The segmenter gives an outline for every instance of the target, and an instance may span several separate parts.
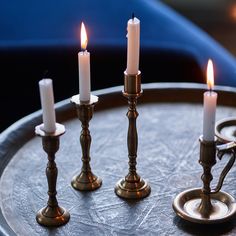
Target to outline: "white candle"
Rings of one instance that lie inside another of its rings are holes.
[[[52,133],[55,132],[56,128],[55,110],[54,107],[54,98],[53,91],[52,80],[48,78],[46,78],[39,81],[40,96],[42,109],[43,113],[43,130],[48,133]]]
[[[208,61],[207,72],[207,82],[209,90],[208,91],[204,93],[204,105],[203,124],[203,139],[207,141],[214,141],[215,133],[215,118],[217,99],[217,93],[213,91],[212,91],[214,84],[214,77],[213,64],[211,60]]]
[[[127,28],[128,33],[127,35],[128,39],[127,52],[127,68],[126,70],[127,74],[134,75],[138,74],[139,68],[139,60],[140,40],[140,20],[135,17],[131,17],[133,18],[128,21]]]
[[[84,24],[82,21],[81,28],[81,44],[82,52],[81,50],[78,54],[78,58],[79,76],[79,88],[80,100],[83,101],[89,101],[90,99],[90,89],[91,91],[90,84],[90,53],[86,50],[88,39],[87,41],[87,36]]]

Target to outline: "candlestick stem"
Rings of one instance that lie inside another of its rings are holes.
[[[141,87],[141,74],[140,72],[136,75],[127,75],[125,72],[125,83],[123,95],[128,98],[128,110],[127,115],[129,122],[128,132],[127,139],[128,152],[129,162],[129,171],[125,178],[120,180],[117,184],[115,188],[115,193],[119,196],[123,198],[132,199],[140,199],[145,197],[150,194],[151,189],[147,182],[138,175],[136,171],[138,142],[138,136],[136,124],[136,120],[139,114],[136,109],[137,99],[142,94]]]
[[[200,137],[200,158],[199,163],[202,165],[203,169],[203,173],[201,177],[201,178],[203,182],[203,186],[201,196],[201,202],[198,209],[200,213],[203,217],[207,218],[211,215],[214,210],[214,208],[212,204],[211,203],[211,199],[210,195],[211,193],[211,189],[210,184],[213,178],[212,174],[211,173],[212,166],[216,164],[216,142],[214,141],[206,141],[201,138],[203,137]]]
[[[90,101],[86,102],[81,102],[79,99],[79,95],[72,97],[71,102],[75,105],[78,117],[81,122],[81,126],[82,128],[80,136],[80,142],[82,150],[82,166],[80,174],[73,177],[71,184],[76,190],[89,191],[94,190],[98,188],[102,185],[102,179],[93,174],[91,168],[90,163],[90,159],[91,161],[90,155],[91,137],[89,127],[89,121],[92,119],[95,105],[98,101],[98,97],[92,95]]]
[[[55,133],[48,134],[41,130],[41,126],[37,126],[35,131],[37,135],[42,136],[42,143],[44,151],[47,153],[48,158],[48,162],[46,170],[46,173],[48,185],[48,194],[49,198],[48,199],[47,206],[39,211],[36,216],[36,219],[39,224],[46,226],[58,226],[66,224],[69,220],[70,216],[68,211],[58,205],[58,202],[56,196],[57,194],[56,187],[58,171],[57,166],[55,160],[55,154],[59,148],[59,136],[63,134],[65,131],[64,125],[56,124],[56,129]]]
[[[128,100],[129,107],[128,109],[127,116],[129,120],[129,125],[127,139],[128,152],[129,162],[129,173],[126,177],[126,179],[140,179],[140,178],[136,172],[136,166],[137,162],[136,161],[137,155],[138,141],[138,137],[136,125],[136,120],[139,114],[138,113],[136,109],[137,98],[133,97],[130,97]]]
[[[92,113],[89,106],[81,106],[80,108],[79,114],[80,120],[82,124],[81,125],[82,129],[80,137],[80,141],[82,149],[82,172],[85,173],[89,173],[91,172],[90,161],[90,153],[91,137],[89,129],[89,121],[90,121],[92,117]],[[88,115],[87,117],[84,115]]]

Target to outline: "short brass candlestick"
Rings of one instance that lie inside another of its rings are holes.
[[[79,175],[74,176],[71,183],[73,187],[77,190],[85,191],[89,191],[94,190],[98,188],[102,185],[102,179],[93,174],[90,164],[90,153],[91,137],[89,129],[89,123],[92,118],[95,104],[98,102],[98,97],[93,95],[91,95],[90,100],[91,101],[85,102],[80,101],[80,99],[79,95],[76,95],[71,98],[71,102],[75,105],[78,117],[81,122],[82,129],[80,137],[80,141],[82,150],[82,167],[81,171]]]
[[[201,177],[203,184],[202,189],[193,189],[187,190],[179,194],[175,199],[173,203],[173,208],[178,215],[182,218],[189,221],[197,223],[206,224],[218,223],[226,221],[232,218],[236,212],[236,203],[234,198],[226,192],[220,191],[222,187],[225,178],[228,173],[232,167],[235,161],[236,155],[236,143],[233,142],[221,145],[216,145],[216,141],[204,141],[201,135],[200,139],[200,157],[199,162],[203,168],[203,173]],[[212,167],[216,164],[216,153],[220,160],[226,154],[232,155],[231,157],[221,173],[216,188],[212,190],[210,184],[213,178],[211,171]]]
[[[128,75],[125,71],[124,76],[124,89],[123,94],[128,100],[129,107],[128,109],[127,116],[129,120],[129,124],[127,140],[128,147],[129,165],[129,173],[125,177],[125,178],[120,180],[116,185],[115,189],[115,193],[120,197],[128,199],[140,199],[145,197],[150,194],[151,189],[147,182],[138,175],[136,171],[136,166],[137,162],[136,161],[137,155],[138,141],[138,137],[136,125],[136,120],[138,116],[138,113],[136,109],[137,99],[139,97],[142,95],[141,84],[141,71],[136,75]]]
[[[53,133],[47,133],[42,129],[43,125],[36,126],[35,131],[36,135],[42,137],[42,143],[44,151],[48,154],[48,162],[46,170],[46,174],[48,183],[48,192],[49,198],[46,207],[42,208],[36,215],[36,219],[38,223],[44,226],[60,226],[65,224],[70,220],[70,215],[68,211],[64,208],[59,206],[56,196],[57,192],[56,190],[56,186],[58,171],[55,161],[55,154],[59,148],[59,137],[65,133],[65,128],[63,125],[56,123],[56,131]]]

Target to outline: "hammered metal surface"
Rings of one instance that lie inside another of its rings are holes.
[[[139,139],[137,172],[151,184],[152,192],[148,197],[140,201],[125,201],[116,196],[114,192],[114,186],[119,179],[127,174],[128,168],[127,146],[126,140],[128,121],[125,115],[128,107],[122,107],[96,112],[90,123],[90,129],[92,137],[91,154],[91,164],[93,171],[103,179],[103,184],[101,188],[93,192],[78,192],[73,189],[70,184],[72,177],[79,172],[81,165],[81,150],[79,141],[80,123],[76,118],[65,122],[66,132],[60,139],[60,149],[56,155],[56,160],[58,168],[57,195],[60,206],[67,208],[70,212],[71,218],[68,224],[59,228],[48,229],[38,225],[35,219],[36,212],[42,207],[46,205],[47,197],[47,185],[45,171],[47,159],[41,145],[41,138],[35,137],[28,142],[18,151],[5,169],[0,182],[0,200],[2,212],[7,222],[17,235],[53,236],[66,235],[70,236],[87,235],[236,235],[236,219],[229,223],[215,226],[205,226],[188,223],[177,217],[172,209],[172,201],[177,194],[186,189],[201,186],[200,176],[203,168],[198,164],[199,152],[199,144],[198,140],[202,129],[202,104],[157,104],[153,103],[138,105],[139,116],[137,120]],[[236,197],[236,190],[235,186],[236,176],[235,167],[227,177],[223,189]],[[218,106],[217,113],[217,120],[229,116],[236,116],[236,108]],[[227,160],[223,160],[214,167],[213,173],[216,177]],[[217,181],[215,176],[213,184]]]

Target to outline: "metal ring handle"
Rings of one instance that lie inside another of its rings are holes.
[[[232,167],[235,161],[236,157],[236,144],[235,142],[231,142],[226,144],[221,145],[217,145],[217,155],[220,160],[221,160],[224,155],[228,153],[232,154],[230,159],[222,171],[220,175],[219,180],[217,184],[216,188],[211,191],[210,194],[214,194],[219,192],[221,189],[225,178],[228,173]]]

